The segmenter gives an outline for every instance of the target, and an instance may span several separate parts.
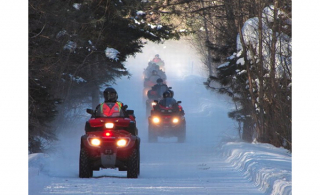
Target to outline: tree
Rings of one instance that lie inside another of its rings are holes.
[[[61,124],[70,119],[67,114],[72,109],[76,110],[81,104],[89,104],[93,107],[99,103],[100,95],[100,86],[112,84],[116,78],[130,75],[123,64],[128,56],[141,52],[143,45],[143,39],[159,42],[165,39],[179,38],[179,34],[173,32],[173,26],[157,24],[157,29],[145,21],[149,20],[150,14],[146,14],[145,10],[149,9],[149,4],[136,0],[109,0],[103,1],[87,0],[79,1],[29,0],[29,7],[29,117],[29,152],[42,151],[44,141],[54,140],[58,127],[53,127],[51,122],[55,119]],[[47,114],[39,117],[39,110]],[[39,138],[37,142],[35,138]]]
[[[239,16],[239,35],[238,43],[239,47],[237,52],[227,58],[227,62],[218,67],[218,78],[209,78],[207,85],[213,80],[220,82],[224,87],[219,90],[230,93],[240,109],[230,113],[231,117],[243,123],[243,133],[246,140],[251,141],[250,137],[246,137],[251,134],[252,138],[260,142],[270,143],[276,146],[283,146],[291,150],[291,47],[291,32],[287,30],[291,28],[290,11],[290,4],[280,3],[276,0],[270,5],[268,1],[259,0],[247,8],[256,7],[257,17],[250,18],[246,19],[241,13]],[[242,18],[247,20],[242,24]],[[239,2],[239,6],[244,5]],[[239,10],[242,12],[243,6]]]

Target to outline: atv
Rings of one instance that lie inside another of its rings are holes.
[[[157,85],[156,79],[160,78],[163,79],[163,83],[166,84],[166,80],[164,78],[158,77],[153,77],[149,78],[145,78],[144,81],[144,88],[149,88],[155,85],[156,83]]]
[[[86,122],[85,129],[85,134],[81,138],[79,165],[79,178],[88,178],[93,176],[93,171],[98,171],[101,169],[106,169],[110,168],[113,169],[118,168],[119,171],[127,171],[127,178],[137,178],[140,172],[140,139],[138,136],[138,131],[133,110],[127,110],[118,115],[106,117],[91,109],[87,109],[87,113],[92,114],[91,118]]]
[[[179,142],[185,142],[186,136],[186,120],[184,116],[184,111],[180,105],[181,101],[177,101],[173,98],[165,98],[159,101],[155,100],[156,105],[153,106],[153,110],[151,110],[151,114],[148,118],[148,142],[156,142],[158,137],[177,137]]]
[[[162,86],[161,87],[157,89],[153,88],[149,90],[148,89],[147,95],[148,99],[145,101],[146,105],[146,116],[148,117],[150,113],[150,112],[157,103],[154,102],[154,100],[158,100],[158,101],[162,98],[162,94],[169,89],[172,89],[172,87]]]

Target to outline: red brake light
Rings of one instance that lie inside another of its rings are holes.
[[[112,137],[113,135],[113,133],[109,131],[105,132],[104,131],[104,136],[107,137]]]

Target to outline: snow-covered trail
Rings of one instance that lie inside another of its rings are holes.
[[[62,136],[57,149],[58,153],[52,153],[45,161],[42,170],[43,177],[33,177],[29,175],[29,194],[135,194],[144,195],[157,194],[161,195],[172,194],[192,195],[206,194],[210,195],[217,194],[240,194],[244,195],[263,194],[254,183],[246,178],[243,172],[236,170],[231,164],[226,162],[219,152],[219,147],[224,140],[237,138],[234,122],[228,118],[227,113],[233,106],[226,97],[206,90],[202,84],[205,78],[196,72],[196,60],[190,61],[189,49],[183,48],[157,46],[152,44],[145,48],[144,53],[128,60],[128,67],[133,74],[130,80],[125,79],[119,80],[114,87],[118,90],[119,100],[128,105],[129,109],[133,109],[137,118],[137,124],[142,142],[141,147],[141,173],[138,179],[126,179],[126,173],[108,169],[94,172],[93,178],[85,179],[78,179],[79,138],[84,133],[83,128],[84,122],[73,129],[68,131]],[[143,87],[142,72],[148,61],[156,52],[166,61],[166,70],[169,86],[172,86],[175,93],[175,99],[181,101],[186,114],[187,126],[187,138],[185,143],[177,143],[175,138],[166,139],[160,138],[157,143],[147,143],[147,122],[144,102],[142,100]],[[32,183],[38,183],[41,189],[34,189]],[[188,64],[182,67],[183,62]],[[184,44],[178,45],[186,47]]]

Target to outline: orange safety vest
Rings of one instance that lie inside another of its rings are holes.
[[[106,116],[112,116],[113,113],[120,113],[121,107],[122,109],[122,104],[121,102],[111,103],[105,103],[105,102],[100,104],[100,109],[101,113],[102,113]]]
[[[156,63],[163,61],[159,58],[154,58],[152,61]]]

